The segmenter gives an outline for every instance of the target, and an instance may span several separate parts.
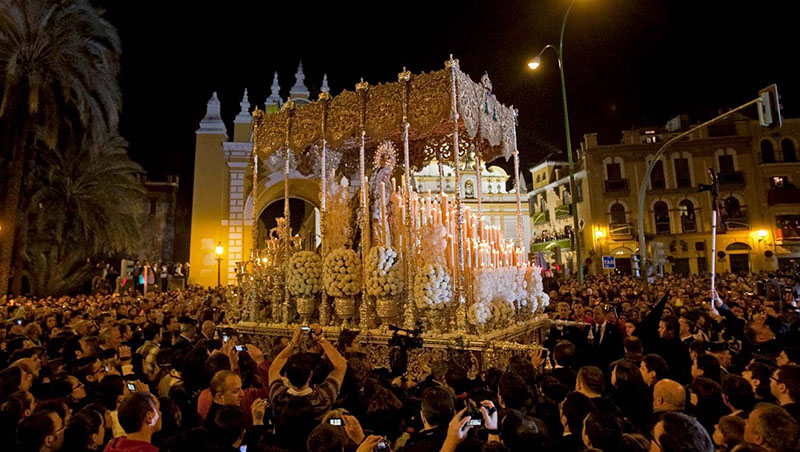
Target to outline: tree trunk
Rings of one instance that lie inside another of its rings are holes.
[[[29,129],[29,122],[25,121],[25,125],[19,140],[15,144],[11,161],[9,165],[9,175],[5,201],[5,210],[3,214],[2,228],[0,232],[0,296],[8,293],[11,274],[12,257],[14,253],[14,246],[17,222],[17,218],[22,190],[24,167]]]

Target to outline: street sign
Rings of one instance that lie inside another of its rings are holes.
[[[604,255],[603,257],[602,255],[603,265],[603,269],[615,269],[615,257],[613,256],[608,256]]]

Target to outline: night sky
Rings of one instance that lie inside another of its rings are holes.
[[[217,91],[230,128],[246,86],[252,106],[264,104],[274,71],[278,70],[284,98],[293,84],[298,61],[302,60],[312,97],[326,72],[333,95],[345,88],[353,89],[360,76],[372,83],[393,81],[405,65],[412,73],[440,69],[451,52],[460,60],[461,68],[476,80],[487,70],[499,101],[520,109],[519,144],[523,168],[564,147],[563,115],[555,54],[547,53],[539,70],[531,73],[524,64],[547,43],[556,44],[568,0],[401,1],[381,2],[277,2],[273,1],[175,2],[96,0],[120,34],[123,46],[121,83],[123,102],[121,133],[130,143],[130,156],[144,166],[152,180],[161,180],[168,174],[180,175],[180,209],[176,257],[188,260],[188,230],[190,218],[195,133],[212,91]],[[759,88],[778,82],[785,116],[795,116],[799,106],[797,73],[790,69],[798,60],[797,13],[788,1],[577,0],[569,19],[564,42],[565,70],[574,147],[584,133],[599,132],[601,143],[617,143],[621,129],[652,125],[661,126],[678,113],[688,113],[692,122],[709,119],[721,108],[736,106],[755,97]]]

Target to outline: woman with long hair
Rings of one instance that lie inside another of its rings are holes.
[[[64,434],[64,441],[61,452],[88,452],[101,450],[105,440],[105,425],[103,415],[91,408],[86,408],[72,416]]]
[[[630,363],[621,361],[614,366],[611,375],[611,383],[613,387],[611,397],[614,402],[621,412],[630,422],[639,427],[651,417],[652,413],[652,396],[648,387],[644,382],[640,370]]]

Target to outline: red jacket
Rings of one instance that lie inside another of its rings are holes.
[[[119,437],[111,440],[105,448],[103,452],[158,452],[158,448],[147,442],[127,439],[126,437]]]

